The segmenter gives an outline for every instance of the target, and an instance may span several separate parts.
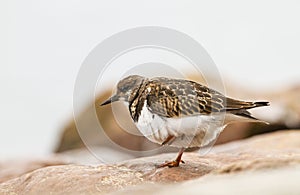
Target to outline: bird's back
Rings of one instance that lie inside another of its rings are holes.
[[[251,117],[250,113],[246,110],[251,108],[268,105],[268,102],[257,102],[241,101],[226,97],[218,91],[209,88],[193,81],[178,79],[173,79],[162,77],[159,77],[147,80],[139,92],[141,94],[137,97],[139,102],[143,102],[147,99],[147,105],[152,112],[161,116],[168,117],[181,117],[199,115],[208,115],[213,113],[228,112],[246,117]]]
[[[178,79],[173,79],[161,77],[150,79],[146,79],[140,88],[136,97],[130,104],[130,109],[135,111],[132,116],[140,131],[153,142],[161,143],[172,134],[175,138],[170,145],[182,147],[189,142],[189,146],[202,146],[207,144],[211,141],[216,138],[218,134],[222,131],[226,124],[225,120],[228,118],[231,120],[236,120],[240,117],[226,117],[229,116],[242,116],[239,118],[245,118],[255,120],[247,110],[255,107],[267,105],[267,102],[249,102],[236,100],[226,97],[217,91],[200,84],[193,81]]]

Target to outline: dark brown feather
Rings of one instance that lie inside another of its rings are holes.
[[[252,108],[259,106],[267,105],[267,103],[257,104],[254,102],[249,102],[237,100],[230,98],[225,97],[224,95],[218,92],[198,83],[191,81],[179,79],[172,79],[161,77],[148,80],[139,97],[139,102],[143,102],[147,99],[147,104],[149,108],[152,112],[161,116],[168,117],[179,117],[197,115],[207,115],[213,112],[226,112],[226,111],[234,113],[241,115],[244,112],[235,112],[238,110],[244,110]],[[139,106],[139,110],[143,107]]]

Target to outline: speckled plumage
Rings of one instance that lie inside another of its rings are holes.
[[[241,101],[226,97],[217,91],[195,82],[189,80],[160,77],[152,78],[151,79],[136,75],[132,75],[121,80],[118,84],[116,94],[102,104],[103,105],[110,103],[114,101],[123,100],[129,103],[129,109],[131,117],[140,131],[151,141],[161,144],[168,144],[173,146],[185,148],[199,146],[203,146],[214,140],[229,122],[242,119],[257,120],[246,110],[253,108],[263,106],[267,106],[269,102],[257,102]],[[179,163],[177,157],[174,167],[179,165],[181,158],[182,151],[179,156]],[[173,166],[167,163],[165,166]]]
[[[166,117],[180,117],[198,115],[207,115],[212,113],[229,111],[227,112],[235,112],[238,114],[247,114],[250,118],[250,114],[244,110],[267,104],[266,102],[249,102],[236,100],[229,98],[214,90],[193,81],[178,79],[173,79],[162,77],[159,77],[151,79],[144,78],[143,84],[140,87],[138,96],[134,99],[129,108],[132,112],[131,113],[132,118],[136,121],[138,117],[144,101],[147,100],[148,106],[153,113]],[[240,110],[244,112],[236,112]]]

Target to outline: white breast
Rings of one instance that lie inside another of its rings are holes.
[[[149,110],[147,106],[147,102],[145,102],[138,120],[139,121],[135,123],[140,132],[151,141],[160,144],[166,140],[170,134],[176,138],[170,143],[171,146],[180,147],[197,147],[204,146],[208,144],[212,141],[216,139],[220,132],[224,129],[225,125],[223,123],[224,115],[200,115],[188,117],[176,118],[172,118],[162,117],[158,115],[153,113]]]

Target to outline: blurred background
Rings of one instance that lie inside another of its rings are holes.
[[[296,1],[256,1],[242,2],[237,0],[219,1],[181,1],[177,0],[155,1],[103,1],[55,0],[51,1],[31,0],[25,1],[5,0],[0,2],[0,19],[1,23],[0,50],[1,54],[0,63],[1,114],[0,160],[19,158],[44,157],[55,151],[59,152],[82,147],[72,118],[73,112],[73,90],[77,74],[83,61],[92,49],[103,40],[114,34],[127,29],[142,26],[161,26],[171,28],[184,33],[196,40],[206,49],[216,64],[224,80],[227,94],[237,98],[270,100],[272,107],[264,112],[256,113],[261,117],[273,123],[270,130],[299,127],[300,109],[300,60],[299,56],[300,46],[300,3]],[[135,145],[122,144],[127,147],[137,149],[155,147],[140,137],[136,138],[130,137]],[[126,140],[115,125],[112,118],[98,117],[106,121],[109,129],[113,129],[111,136],[117,139]],[[249,136],[255,133],[230,131],[230,135],[220,138],[219,143],[225,142],[231,139],[237,139]],[[82,115],[87,124],[87,133],[89,113],[93,102],[82,102]],[[96,101],[100,102],[109,96],[110,90],[100,94]],[[249,124],[244,124],[237,127],[247,129]],[[191,73],[189,78],[199,80]],[[106,107],[106,113],[110,111],[110,107]],[[263,130],[269,131],[264,125]],[[100,116],[100,109],[96,112]]]

